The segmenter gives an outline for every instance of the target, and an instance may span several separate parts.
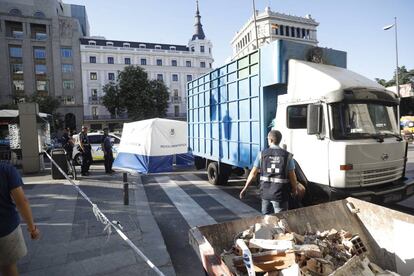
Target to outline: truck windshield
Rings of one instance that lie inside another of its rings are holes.
[[[381,137],[394,136],[399,135],[399,130],[397,124],[395,106],[387,106],[382,104],[370,103],[337,103],[332,105],[332,114],[333,118],[332,135],[334,139],[351,139],[372,138],[376,138],[380,135]]]

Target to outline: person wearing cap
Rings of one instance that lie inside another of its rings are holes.
[[[40,232],[34,222],[30,205],[24,193],[23,186],[23,182],[19,174],[14,166],[4,161],[0,161],[0,274],[6,276],[13,276],[18,275],[17,265],[17,261],[27,254],[27,250],[20,224],[20,220],[19,213],[26,223],[31,239],[36,240],[40,238]]]
[[[258,154],[251,171],[244,186],[239,195],[240,199],[244,197],[248,187],[256,177],[257,173],[261,173],[260,180],[260,186],[262,202],[262,214],[267,214],[276,213],[288,210],[289,198],[289,193],[296,194],[297,192],[297,180],[295,172],[295,165],[293,159],[293,155],[279,146],[282,136],[281,132],[277,130],[271,130],[268,134],[267,139],[269,147]]]

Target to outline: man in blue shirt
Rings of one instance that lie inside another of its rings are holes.
[[[5,162],[0,161],[0,216],[1,220],[0,227],[0,271],[2,275],[18,275],[16,262],[25,255],[26,255],[27,251],[20,225],[20,218],[18,213],[16,207],[27,224],[27,229],[30,234],[32,239],[39,239],[40,233],[33,221],[31,209],[29,203],[24,194],[22,180],[16,169],[11,165]]]
[[[282,138],[280,131],[275,130],[271,130],[268,134],[267,138],[269,147],[258,154],[244,187],[240,193],[240,198],[241,200],[244,196],[248,187],[256,177],[257,173],[261,173],[260,181],[262,204],[262,213],[265,214],[277,213],[288,209],[289,193],[297,193],[297,181],[295,171],[295,167],[292,154],[279,147],[279,144]]]

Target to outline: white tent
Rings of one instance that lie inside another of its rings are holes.
[[[119,148],[117,157],[114,163],[114,168],[138,171],[142,173],[169,172],[173,170],[173,165],[174,155],[176,158],[176,163],[180,165],[190,165],[192,162],[190,155],[188,154],[187,137],[187,126],[186,122],[164,119],[157,118],[134,122],[124,124]]]

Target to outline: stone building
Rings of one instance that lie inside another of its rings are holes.
[[[268,6],[263,13],[256,12],[257,37],[259,47],[264,44],[269,43],[277,39],[281,39],[304,43],[314,46],[318,45],[316,32],[316,28],[319,24],[309,15],[302,17],[284,14],[272,11]],[[231,42],[233,52],[232,59],[236,59],[256,50],[256,37],[254,17],[253,15],[242,28],[236,33]]]
[[[58,98],[61,102],[61,107],[56,111],[62,115],[66,126],[79,129],[83,119],[83,110],[80,53],[80,36],[88,35],[89,29],[85,8],[77,5],[64,4],[61,0],[0,0],[0,105],[20,101],[26,95],[49,95]],[[83,22],[79,21],[78,17],[83,18]]]
[[[102,37],[85,37],[81,39],[81,48],[84,118],[84,122],[93,130],[99,130],[107,127],[111,130],[119,129],[128,119],[125,114],[110,114],[102,104],[104,93],[102,89],[108,82],[116,80],[118,70],[122,71],[125,66],[136,65],[141,67],[147,72],[150,79],[163,80],[169,90],[169,107],[167,113],[167,118],[184,120],[186,116],[186,83],[191,80],[210,71],[213,63],[212,50],[212,43],[205,36],[197,3],[195,19],[194,32],[187,45],[171,44],[165,44],[153,42],[122,41],[106,39]]]

